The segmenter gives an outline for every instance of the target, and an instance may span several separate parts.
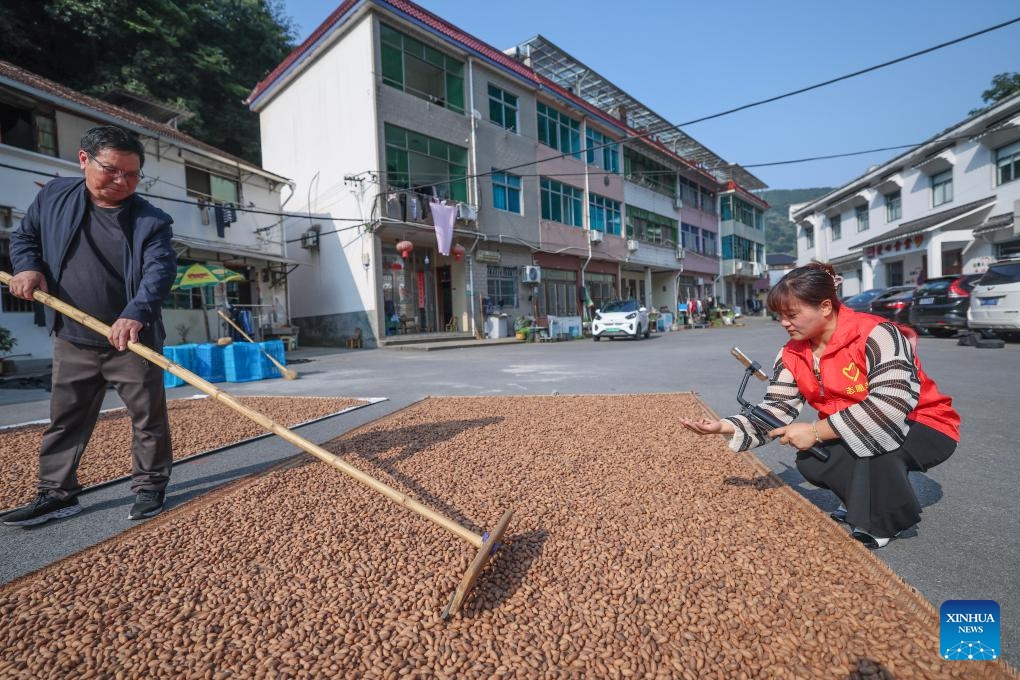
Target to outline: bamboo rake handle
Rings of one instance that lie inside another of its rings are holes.
[[[144,345],[129,341],[128,349],[164,369],[294,445],[410,510],[457,535],[477,548],[482,546],[483,538],[450,519],[345,462],[337,456],[300,436],[266,416],[244,405],[231,395]],[[109,337],[110,327],[93,317],[47,293],[35,289],[33,298],[105,337]],[[8,284],[13,276],[0,270],[0,283]]]

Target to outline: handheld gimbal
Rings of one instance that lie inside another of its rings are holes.
[[[761,365],[747,357],[739,348],[733,347],[730,352],[746,369],[742,382],[737,395],[737,400],[741,407],[741,414],[750,420],[754,425],[767,431],[786,425],[763,409],[748,402],[743,396],[749,380],[752,375],[763,381],[768,381],[768,376],[761,370]],[[817,446],[813,446],[805,450],[823,462],[829,460],[829,453]]]

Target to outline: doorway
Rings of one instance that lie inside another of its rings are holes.
[[[440,266],[436,268],[436,273],[438,282],[439,300],[439,307],[441,314],[440,322],[444,325],[450,321],[453,316],[452,275],[451,266]]]

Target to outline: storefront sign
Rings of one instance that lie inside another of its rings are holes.
[[[476,261],[483,263],[499,263],[501,259],[501,253],[496,251],[478,250],[475,256]]]

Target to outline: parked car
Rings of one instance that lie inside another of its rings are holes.
[[[636,339],[649,337],[650,329],[648,310],[633,299],[608,303],[604,308],[596,310],[592,324],[592,333],[594,341],[599,341],[603,337],[627,337]]]
[[[847,306],[856,311],[870,311],[870,303],[887,289],[883,288],[874,288],[848,297],[842,300],[842,304]]]
[[[971,304],[967,311],[968,326],[972,329],[980,331],[992,331],[996,334],[1008,337],[1020,335],[1020,256],[994,262],[974,285],[971,294]]]
[[[909,311],[909,319],[910,325],[927,331],[934,335],[946,337],[953,335],[959,330],[967,327],[967,313],[970,303],[971,290],[981,274],[962,275],[958,274],[932,278],[927,280],[916,289]]]
[[[894,286],[886,289],[870,303],[870,313],[890,320],[899,323],[907,324],[909,320],[909,310],[914,292],[914,286]]]

